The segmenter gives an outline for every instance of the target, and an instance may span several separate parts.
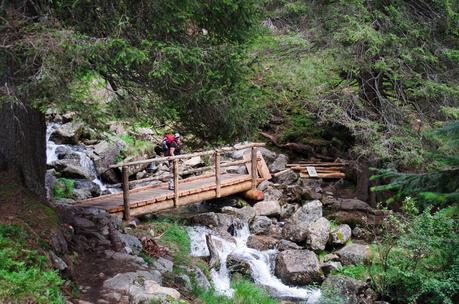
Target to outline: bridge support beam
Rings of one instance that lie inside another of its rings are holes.
[[[129,221],[130,217],[129,198],[129,180],[128,167],[123,165],[122,169],[122,173],[123,203],[124,207],[123,214],[123,218],[125,221]]]
[[[252,147],[251,152],[251,172],[252,184],[252,188],[250,189],[256,189],[257,185],[257,163],[257,151],[256,147]]]

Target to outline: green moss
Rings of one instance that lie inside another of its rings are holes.
[[[57,273],[47,267],[46,258],[40,255],[34,250],[29,249],[28,242],[30,237],[20,226],[0,225],[0,302],[11,303],[61,303],[66,303],[59,289],[62,281]]]
[[[53,185],[52,190],[54,199],[55,198],[73,198],[73,193],[75,180],[63,178],[58,178]]]

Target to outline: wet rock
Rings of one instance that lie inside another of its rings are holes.
[[[172,272],[174,263],[170,260],[166,259],[162,257],[160,257],[153,262],[153,267],[161,273]]]
[[[252,222],[250,226],[250,231],[254,234],[266,234],[270,229],[272,222],[268,217],[264,216],[256,216]]]
[[[323,275],[321,271],[318,259],[314,252],[307,250],[286,250],[279,253],[276,260],[275,272],[278,277],[286,284],[303,285],[310,284],[314,282],[321,282],[323,279]]]
[[[294,184],[299,178],[299,175],[295,172],[292,170],[285,170],[279,175],[273,177],[272,180],[275,183],[281,184],[288,185]]]
[[[193,270],[194,279],[197,287],[200,289],[207,291],[208,290],[211,288],[211,285],[209,281],[204,273],[200,268],[196,267]]]
[[[354,304],[361,303],[358,294],[364,290],[366,285],[365,282],[360,281],[346,276],[340,275],[329,275],[325,281],[321,284],[321,289],[326,290],[330,290],[338,293],[341,297],[345,304]]]
[[[345,244],[351,237],[352,232],[350,226],[345,224],[344,225],[340,225],[331,231],[330,235],[332,244]]]
[[[340,258],[341,263],[344,265],[348,265],[361,263],[365,262],[369,259],[370,255],[370,249],[368,245],[358,244],[349,244],[337,251],[336,253]]]
[[[280,240],[276,245],[276,249],[280,251],[291,250],[299,250],[303,249],[302,247],[293,242],[286,240],[282,239],[284,240]]]
[[[219,221],[218,216],[216,213],[212,212],[208,212],[206,213],[198,214],[194,216],[193,216],[191,220],[193,224],[198,225],[203,225],[209,227],[216,227],[219,225]]]
[[[241,255],[233,252],[228,255],[227,260],[227,267],[228,271],[232,276],[236,273],[240,274],[243,278],[244,277],[248,279],[252,279],[251,278],[252,271],[250,265],[245,258]]]
[[[121,182],[121,174],[118,170],[111,168],[113,169],[109,169],[101,173],[101,178],[105,181],[112,184],[116,184]]]
[[[330,274],[332,271],[341,269],[342,268],[342,264],[340,262],[328,261],[329,262],[322,263],[320,267],[321,267],[322,272],[326,275]]]
[[[270,172],[274,173],[279,172],[286,169],[286,166],[288,162],[288,158],[287,156],[283,154],[279,154],[277,157],[269,167]]]
[[[330,229],[330,223],[326,218],[322,217],[313,222],[308,228],[307,231],[307,245],[313,250],[324,250],[328,241],[329,237]]]
[[[84,127],[82,123],[70,122],[59,126],[51,135],[49,139],[57,144],[74,144],[74,145],[78,144],[80,138],[84,132]]]
[[[277,239],[268,236],[254,235],[250,235],[247,241],[247,247],[255,249],[261,251],[263,251],[275,248],[278,241]]]
[[[276,200],[265,200],[255,204],[253,207],[256,211],[256,215],[260,216],[279,216],[280,214],[280,205],[278,201]]]
[[[228,206],[226,206],[222,208],[222,213],[225,213],[233,216],[238,218],[244,222],[249,223],[253,220],[256,215],[256,213],[255,209],[249,206],[248,206],[241,208],[236,208]]]

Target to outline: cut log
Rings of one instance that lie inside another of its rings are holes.
[[[263,191],[256,189],[252,189],[242,193],[242,196],[247,199],[255,201],[261,201],[264,199],[264,195]]]
[[[346,177],[344,173],[321,173],[323,174],[318,174],[318,176],[313,178],[333,179],[337,179]],[[307,172],[300,172],[300,177],[305,178],[311,178]]]

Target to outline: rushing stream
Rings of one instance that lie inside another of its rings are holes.
[[[191,255],[199,257],[209,256],[210,254],[206,241],[206,235],[209,234],[222,246],[217,246],[217,250],[221,264],[219,270],[212,269],[211,274],[212,280],[215,288],[218,293],[231,297],[234,291],[230,288],[230,275],[226,263],[229,255],[236,256],[250,265],[252,276],[256,284],[265,288],[273,296],[277,298],[284,299],[300,300],[304,303],[311,304],[317,303],[321,294],[319,289],[305,287],[301,288],[288,286],[282,283],[281,280],[274,276],[274,264],[277,251],[275,250],[259,251],[246,246],[248,238],[250,234],[247,223],[240,229],[236,229],[234,237],[235,243],[229,241],[219,237],[217,233],[208,228],[200,226],[189,227],[188,231],[191,241]]]

